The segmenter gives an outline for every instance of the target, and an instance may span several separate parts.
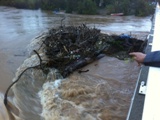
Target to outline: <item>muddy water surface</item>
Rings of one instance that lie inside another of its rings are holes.
[[[62,25],[80,25],[83,23],[89,26],[98,28],[102,30],[102,32],[131,33],[138,35],[143,36],[147,35],[150,30],[151,24],[150,17],[146,17],[124,16],[87,16],[81,15],[59,14],[53,14],[52,12],[37,10],[28,10],[18,9],[7,7],[0,7],[0,65],[0,74],[1,78],[0,91],[3,93],[11,82],[15,75],[16,70],[23,62],[27,58],[28,54],[27,50],[27,46],[35,36],[48,29],[51,27],[55,27],[61,25],[61,21],[63,18]],[[103,95],[94,98],[94,101],[98,100],[97,105],[103,106],[103,101],[106,106],[101,108],[101,113],[102,113],[99,117],[103,119],[111,117],[115,114],[118,116],[122,114],[121,118],[125,118],[129,107],[131,97],[135,86],[139,71],[139,67],[135,67],[136,63],[128,63],[110,57],[108,58],[104,58],[98,63],[93,64],[88,66],[89,72],[81,75],[75,74],[67,80],[71,81],[78,77],[77,81],[83,79],[84,84],[91,80],[88,84],[88,88],[94,89],[94,87],[98,86],[98,93]],[[17,112],[14,113],[15,115],[28,120],[27,116],[31,116],[31,118],[36,120],[43,119],[40,116],[41,113],[45,119],[45,109],[51,108],[49,106],[43,109],[44,103],[36,98],[32,101],[33,98],[25,97],[27,98],[22,97],[28,95],[28,93],[19,93],[17,90],[15,99],[21,103],[16,106],[21,110],[23,110],[22,113],[17,114]],[[96,117],[96,113],[86,109],[88,115],[92,117]],[[34,101],[39,101],[31,111],[29,105],[35,105]],[[19,86],[21,90],[27,89],[28,86]],[[81,109],[77,109],[70,107],[67,109],[79,111]],[[111,109],[112,107],[113,110],[108,111],[106,104]],[[103,98],[105,95],[110,97],[112,99]],[[105,92],[103,94],[103,86],[106,86]],[[64,96],[60,99],[64,99],[68,100],[69,99]],[[19,101],[24,101],[26,100],[25,104],[23,104]],[[96,91],[92,91],[93,94],[97,94]],[[75,98],[75,100],[69,100],[71,101],[77,103]],[[93,109],[97,109],[92,103]],[[66,86],[64,85],[68,82],[66,81],[62,85]],[[45,87],[44,91],[49,88]],[[86,105],[82,105],[84,110],[85,106]],[[38,88],[41,86],[34,86]],[[50,98],[48,95],[46,99]],[[119,105],[122,107],[115,107]],[[81,112],[84,114],[86,114],[86,112]],[[93,95],[89,98],[92,99]],[[65,87],[61,90],[65,90]],[[119,113],[120,110],[123,113]],[[85,98],[84,96],[84,101],[86,101]],[[108,114],[103,114],[104,113],[110,113]],[[83,104],[88,104],[87,102]],[[95,65],[99,64],[99,66]],[[32,91],[33,93],[36,91]],[[116,109],[116,113],[114,113]],[[78,83],[80,82],[76,81]],[[40,95],[43,96],[43,94]],[[83,115],[79,114],[77,115]]]

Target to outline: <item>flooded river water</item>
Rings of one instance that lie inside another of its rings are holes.
[[[54,83],[49,84],[44,82],[39,84],[33,83],[30,87],[26,81],[20,82],[18,87],[14,87],[14,101],[13,108],[17,108],[19,112],[12,111],[13,115],[17,116],[16,120],[39,120],[43,119],[48,120],[123,120],[126,118],[130,103],[131,98],[133,94],[134,89],[140,68],[136,66],[135,62],[128,61],[128,62],[119,60],[115,58],[109,57],[105,57],[100,60],[95,62],[92,64],[87,66],[83,69],[89,69],[89,72],[81,75],[75,73],[68,78],[61,84],[62,88],[58,90],[65,94],[64,90],[65,91],[71,89],[71,91],[78,90],[79,89],[78,85],[80,84],[80,87],[86,88],[86,95],[85,93],[81,95],[81,99],[78,99],[78,94],[76,98],[68,98],[67,95],[63,95],[58,98],[54,95],[53,91],[57,91],[57,88],[53,88],[49,85],[54,85]],[[17,9],[9,7],[5,7],[1,6],[0,9],[0,78],[0,93],[1,91],[0,98],[3,102],[3,94],[9,85],[11,84],[16,72],[16,70],[23,62],[28,56],[27,47],[34,38],[41,33],[52,27],[56,27],[61,25],[61,21],[63,18],[62,25],[72,25],[76,26],[78,25],[87,24],[87,26],[99,28],[102,32],[107,33],[130,33],[135,34],[139,36],[145,36],[149,33],[151,25],[150,17],[120,16],[109,16],[87,15],[56,14],[54,14],[50,11],[34,10],[29,10]],[[53,105],[51,102],[51,98],[55,100],[56,109],[52,109]],[[3,108],[5,107],[0,106],[2,112],[3,118],[5,115]],[[29,97],[31,93],[40,97]],[[46,92],[56,97],[54,98],[45,94]],[[25,92],[26,89],[29,92]],[[9,96],[12,96],[11,92]],[[54,111],[54,114],[50,113]]]

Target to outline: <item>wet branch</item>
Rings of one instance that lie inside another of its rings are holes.
[[[34,68],[40,68],[38,67],[42,68],[42,60],[40,56],[36,50],[33,50],[37,55],[39,59],[40,63],[39,65],[34,66],[26,68],[18,77],[17,80],[14,81],[7,89],[4,96],[4,103],[6,107],[8,103],[7,96],[8,98],[8,93],[11,87],[20,80],[21,76],[28,70]]]

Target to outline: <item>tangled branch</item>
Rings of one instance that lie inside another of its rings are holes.
[[[41,67],[42,65],[42,60],[40,56],[36,50],[33,50],[37,55],[39,59],[40,63],[39,65],[34,66],[26,68],[18,77],[17,80],[14,81],[7,89],[4,96],[4,103],[6,107],[8,103],[7,96],[8,98],[8,93],[11,87],[20,80],[21,76],[28,70],[34,68],[39,68],[37,67],[43,68]]]

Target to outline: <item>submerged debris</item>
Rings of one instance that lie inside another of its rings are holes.
[[[56,29],[52,28],[54,29],[49,30],[48,34],[43,42],[44,46],[45,53],[49,60],[47,61],[46,66],[49,67],[53,67],[59,70],[59,71],[63,77],[66,77],[71,73],[77,69],[78,69],[96,60],[101,53],[119,58],[120,59],[124,59],[129,57],[127,53],[135,51],[144,52],[144,48],[146,47],[147,41],[148,40],[141,40],[124,35],[109,35],[100,33],[100,30],[95,28],[90,28],[83,24],[84,25],[76,27],[72,26],[64,27],[62,26]]]

